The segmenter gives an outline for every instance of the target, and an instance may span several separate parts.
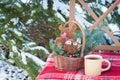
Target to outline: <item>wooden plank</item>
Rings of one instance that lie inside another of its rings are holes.
[[[120,46],[120,42],[115,38],[117,37],[114,37],[114,36],[105,26],[103,27],[104,31],[109,35],[107,36],[111,36],[110,37],[117,46]]]
[[[97,27],[103,20],[115,7],[120,3],[120,0],[116,0],[107,10],[95,23],[90,27],[90,31],[93,31],[95,27]]]
[[[80,4],[86,9],[93,18],[95,20],[99,19],[98,18],[91,8],[89,7],[88,6],[84,1],[85,0],[79,0]]]
[[[74,16],[75,4],[75,0],[70,0],[70,16],[69,20],[74,20]]]
[[[70,0],[70,10],[69,17],[69,21],[74,21],[75,20],[74,18],[74,14],[75,10],[74,12],[75,8],[75,0]],[[73,23],[69,23],[70,28],[72,28],[74,25],[75,27],[77,26]]]
[[[120,51],[120,46],[115,46],[105,45],[101,45],[99,46],[98,46],[94,49],[97,50],[109,50],[113,51],[117,50]]]
[[[99,20],[99,18],[96,16],[96,14],[91,10],[91,8],[88,7],[88,5],[83,0],[79,0],[80,3],[81,3],[81,5],[88,11],[95,21]],[[116,37],[114,37],[114,35],[105,26],[103,27],[104,30],[110,37],[116,45],[120,46],[120,44],[119,41],[116,39]],[[116,4],[117,2],[119,3],[120,2],[120,0],[118,0],[116,3],[114,3],[114,5],[111,5],[114,6],[114,7],[118,5]],[[106,17],[109,12],[108,12],[108,10],[106,11]],[[112,11],[113,7],[110,8],[108,9],[111,9]],[[92,29],[91,31],[95,28]],[[119,1],[119,2],[118,1]],[[112,9],[111,9],[112,8]]]

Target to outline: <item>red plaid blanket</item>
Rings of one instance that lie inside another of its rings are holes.
[[[43,72],[40,72],[38,76],[37,75],[36,80],[120,80],[120,53],[106,52],[96,53],[98,52],[92,52],[92,54],[98,54],[102,56],[103,56],[103,58],[110,60],[110,61],[112,65],[110,69],[111,70],[105,71],[107,72],[102,72],[102,73],[101,75],[96,77],[92,77],[84,75],[84,69],[80,69],[79,71],[70,72],[60,71],[55,69],[54,59],[52,55],[51,57],[51,53],[49,56],[46,62],[46,65],[42,71]],[[103,64],[103,67],[107,66],[105,65],[107,64]]]

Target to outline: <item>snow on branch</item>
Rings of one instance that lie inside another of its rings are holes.
[[[45,48],[42,46],[37,46],[29,49],[31,50],[35,50],[36,49],[45,51],[46,54],[49,54],[49,51]]]
[[[45,66],[45,62],[40,59],[37,57],[33,55],[28,53],[24,53],[26,57],[28,57],[32,59],[35,63],[43,68]]]
[[[27,64],[27,60],[26,57],[30,58],[30,60],[31,58],[33,62],[34,61],[37,65],[42,67],[42,69],[45,65],[45,62],[39,58],[29,53],[21,51],[22,61],[24,64]]]

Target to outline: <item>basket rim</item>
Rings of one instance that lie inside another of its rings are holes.
[[[66,23],[62,26],[65,27],[69,24],[73,24],[77,25],[80,29],[82,33],[82,48],[80,54],[80,58],[82,56],[83,58],[84,54],[85,42],[86,38],[84,30],[80,23],[74,20],[70,20],[66,22],[64,22]]]
[[[68,71],[76,71],[80,69],[80,68],[84,68],[84,58],[83,57],[79,58],[67,57],[63,56],[58,54],[58,55],[54,57],[55,61],[55,66],[57,70]]]

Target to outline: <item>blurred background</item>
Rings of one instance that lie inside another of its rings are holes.
[[[35,80],[36,77],[45,65],[45,62],[48,56],[51,51],[49,47],[49,41],[50,39],[54,39],[61,34],[58,33],[60,32],[58,28],[60,24],[64,24],[65,22],[69,20],[69,14],[70,10],[69,7],[70,1],[68,0],[0,0],[0,80]],[[108,28],[119,41],[120,41],[120,4],[103,20],[102,24],[103,24],[108,27]],[[95,21],[79,2],[76,0],[75,7],[75,20],[77,21],[86,29],[92,25]],[[93,10],[98,17],[99,17],[116,1],[114,0],[84,0],[89,7]],[[110,45],[114,45],[113,41],[112,41],[105,33],[103,37],[104,39],[104,44]],[[95,35],[100,36],[100,34],[95,33]],[[100,27],[103,25],[99,25]],[[93,41],[93,39],[90,40]],[[98,41],[100,41],[99,38]]]

